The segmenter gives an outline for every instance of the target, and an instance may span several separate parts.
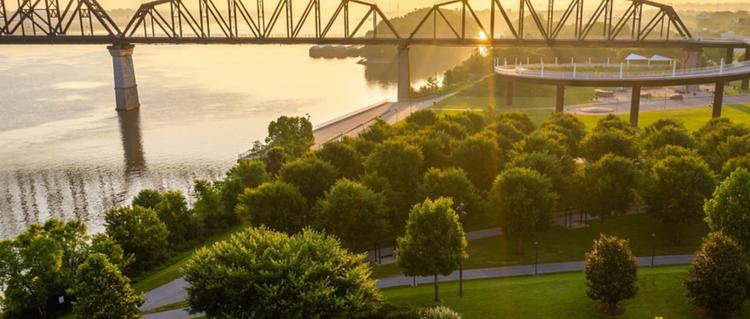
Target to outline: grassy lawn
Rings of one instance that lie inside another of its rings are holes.
[[[468,281],[464,282],[464,298],[458,298],[458,282],[440,284],[440,291],[443,304],[462,314],[464,319],[507,318],[581,318],[608,318],[594,313],[595,303],[586,296],[584,277],[582,273],[567,273],[530,277],[518,277]],[[674,319],[698,318],[693,307],[688,303],[682,283],[687,271],[687,266],[671,266],[639,269],[639,292],[635,298],[624,302],[626,312],[617,318],[649,319],[654,318]],[[423,285],[415,288],[409,287],[392,288],[383,290],[386,300],[396,304],[418,306],[430,306],[433,290],[432,285]],[[750,318],[750,306],[746,305],[742,312],[737,314],[736,318]]]
[[[163,267],[155,269],[148,273],[133,279],[133,288],[138,292],[146,292],[153,289],[170,282],[181,277],[181,268],[185,265],[192,255],[194,250],[188,250],[172,257]],[[216,242],[228,239],[234,233],[242,229],[242,227],[237,226],[229,229],[221,233],[213,235],[206,240],[198,247],[209,246]]]
[[[667,255],[690,254],[698,250],[702,239],[708,232],[707,226],[701,222],[684,225],[664,225],[649,214],[638,214],[619,217],[604,222],[598,221],[592,221],[589,227],[576,229],[566,229],[562,227],[555,227],[546,231],[539,232],[535,238],[531,238],[524,243],[523,255],[516,253],[514,244],[505,236],[500,236],[470,241],[468,247],[469,259],[464,263],[465,269],[484,268],[524,264],[533,264],[535,258],[533,241],[538,241],[539,262],[544,263],[582,260],[586,251],[590,250],[594,239],[598,237],[600,233],[615,235],[629,240],[634,254],[641,256],[650,256],[654,251],[656,255]],[[380,278],[399,275],[400,271],[395,264],[374,267],[374,276]],[[665,236],[659,234],[674,234],[679,232],[681,234],[679,242],[674,235]],[[652,238],[652,234],[657,234],[656,239]]]
[[[639,118],[639,127],[645,127],[653,123],[659,119],[666,118],[677,119],[683,121],[689,130],[696,130],[704,125],[711,119],[711,108],[707,106],[693,108],[659,111],[641,112]],[[738,123],[750,123],[750,104],[743,104],[741,105],[724,105],[721,116],[729,118]],[[605,116],[603,115],[577,115],[586,124],[589,129],[593,128],[598,120]],[[629,114],[623,114],[619,116],[629,122]]]
[[[455,108],[464,109],[484,109],[488,106],[494,106],[498,112],[502,112],[521,109],[527,109],[548,108],[554,111],[555,101],[554,93],[540,96],[514,96],[512,106],[507,105],[505,97],[501,95],[465,95],[459,94],[448,98],[442,101],[435,106],[436,110]],[[566,95],[565,100],[567,104],[577,104],[586,103],[592,101],[594,90],[593,88],[575,87],[567,87],[565,93]]]

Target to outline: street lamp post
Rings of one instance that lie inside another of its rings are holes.
[[[459,296],[462,297],[463,295],[463,258],[461,258],[459,264]],[[463,229],[464,223],[464,218],[465,214],[464,203],[460,202],[458,206],[458,210],[460,222]]]
[[[655,245],[656,234],[654,233],[651,234],[652,240],[652,249],[651,264],[652,268],[654,266],[655,252]]]
[[[535,261],[534,272],[534,276],[537,276],[538,274],[538,241],[536,241],[534,242],[535,250]]]

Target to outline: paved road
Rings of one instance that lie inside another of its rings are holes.
[[[183,278],[179,278],[164,285],[147,292],[144,294],[145,302],[140,308],[142,310],[148,310],[176,303],[187,299],[187,292],[184,287],[187,287],[187,283]]]

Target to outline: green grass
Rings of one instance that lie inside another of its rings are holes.
[[[159,307],[145,311],[141,312],[142,315],[149,314],[158,313],[167,311],[180,309],[184,309],[189,307],[189,305],[188,301],[181,301],[179,302]]]
[[[490,106],[494,106],[498,112],[503,112],[511,110],[547,108],[553,111],[555,104],[555,98],[554,94],[547,94],[540,96],[514,96],[513,101],[513,105],[507,105],[504,95],[467,95],[457,94],[442,101],[435,106],[435,110],[450,109],[484,109]],[[565,100],[567,104],[577,104],[586,103],[592,101],[594,93],[594,88],[576,87],[567,87],[565,93]]]
[[[706,124],[711,118],[711,109],[708,105],[700,107],[659,111],[641,112],[639,116],[639,127],[645,127],[653,123],[659,119],[666,118],[682,120],[689,130],[696,130]],[[725,105],[722,110],[722,116],[729,118],[738,123],[746,123],[750,122],[750,104],[743,104],[741,105]],[[594,127],[599,119],[606,115],[577,115],[586,125],[590,130]],[[629,114],[618,115],[629,122]]]
[[[194,250],[188,250],[174,256],[160,268],[155,269],[152,271],[133,279],[133,288],[138,292],[147,292],[181,277],[181,269],[192,256]],[[237,226],[220,233],[213,235],[196,248],[211,245],[216,242],[228,239],[234,233],[242,229],[241,227]]]
[[[543,319],[548,318],[573,318],[577,319],[596,318],[608,318],[595,312],[596,303],[586,297],[584,277],[580,272],[527,277],[518,277],[468,281],[464,282],[464,297],[458,298],[458,286],[456,282],[440,284],[440,294],[443,304],[462,314],[464,319],[515,318]],[[678,319],[697,318],[695,308],[688,303],[682,284],[687,272],[687,266],[671,266],[639,269],[639,291],[636,298],[623,302],[626,312],[617,318],[649,319],[659,317],[666,319]],[[431,305],[433,289],[432,285],[423,285],[418,287],[402,287],[382,290],[387,301],[395,304],[425,307]],[[750,306],[746,305],[736,318],[750,318]]]
[[[495,267],[524,264],[533,264],[535,259],[533,242],[538,241],[539,263],[545,263],[583,260],[585,251],[590,250],[594,239],[602,233],[618,236],[629,240],[633,253],[639,256],[662,255],[690,254],[698,250],[702,239],[708,232],[707,226],[701,222],[683,225],[664,225],[649,214],[639,214],[619,217],[605,221],[592,221],[589,227],[577,229],[569,229],[557,227],[538,233],[537,236],[526,241],[523,248],[524,255],[517,253],[514,244],[505,236],[501,236],[469,241],[468,248],[469,259],[463,264],[466,269]],[[400,271],[395,264],[374,267],[374,276],[380,278],[399,275]],[[680,233],[679,239],[674,235],[665,236],[660,234],[675,234]],[[657,234],[656,238],[651,238],[653,233]]]

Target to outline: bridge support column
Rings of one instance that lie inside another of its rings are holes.
[[[700,48],[687,48],[684,50],[683,61],[684,63],[683,68],[686,69],[697,68],[701,67],[701,63],[702,49]],[[696,92],[700,90],[699,85],[686,85],[686,91],[691,92]]]
[[[555,111],[559,113],[560,113],[564,112],[564,108],[565,90],[565,86],[563,85],[557,85],[556,96],[556,104]]]
[[[722,81],[716,83],[714,94],[714,99],[712,115],[713,118],[721,118],[722,107],[724,94],[724,87],[725,83]]]
[[[631,102],[630,117],[630,123],[631,127],[638,128],[639,113],[641,88],[642,87],[636,86],[632,88]]]
[[[734,48],[727,48],[726,56],[725,59],[725,63],[728,64],[732,64],[734,61]]]
[[[513,90],[514,92],[513,85],[513,81],[509,79],[508,79],[506,83],[506,90],[505,94],[506,102],[506,106],[512,106],[513,102]]]
[[[750,78],[746,78],[742,80],[741,88],[742,90],[746,90],[750,89]],[[744,61],[750,61],[750,47],[746,47],[748,48],[745,48],[744,59]]]
[[[128,44],[118,44],[107,47],[113,59],[113,65],[116,102],[116,111],[127,111],[139,108],[140,104],[139,102],[138,93],[132,56],[134,45]]]
[[[410,76],[410,67],[409,48],[404,46],[399,46],[398,51],[398,60],[397,64],[398,72],[398,90],[397,97],[398,101],[408,101],[410,98],[411,89]]]

